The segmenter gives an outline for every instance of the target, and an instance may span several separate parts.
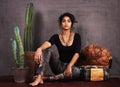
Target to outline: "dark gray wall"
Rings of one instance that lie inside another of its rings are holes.
[[[13,29],[15,26],[19,26],[22,36],[23,37],[25,22],[25,10],[27,3],[32,2],[33,2],[35,9],[34,25],[35,41],[34,40],[35,46],[35,50],[43,41],[48,40],[51,35],[55,33],[59,33],[60,29],[58,25],[58,16],[64,12],[70,12],[74,14],[78,22],[74,27],[75,27],[74,31],[79,33],[80,35],[81,33],[82,41],[82,47],[84,47],[90,44],[95,44],[100,45],[107,48],[111,53],[113,56],[113,63],[112,68],[110,73],[111,77],[114,76],[120,76],[120,67],[119,69],[120,61],[119,53],[120,51],[120,45],[119,47],[120,41],[120,35],[119,37],[120,31],[120,4],[119,0],[0,0],[0,76],[5,75],[11,75],[11,67],[14,66],[14,62],[12,58],[11,47],[10,37],[14,37]]]

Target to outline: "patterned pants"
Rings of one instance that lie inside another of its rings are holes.
[[[54,58],[56,57],[52,55],[51,57],[51,52],[48,50],[50,49],[46,50],[43,54],[44,54],[43,57],[44,55],[43,59],[44,59],[39,65],[36,73],[39,74],[43,74],[46,61],[49,59],[47,58],[51,58],[49,60],[49,64],[53,73],[56,74],[54,76],[50,76],[50,80],[56,80],[63,79],[67,79],[69,78],[64,76],[64,72],[68,64],[63,62],[58,59],[60,58]],[[80,77],[80,68],[76,67],[77,66],[73,66],[72,69],[72,79],[79,79]]]

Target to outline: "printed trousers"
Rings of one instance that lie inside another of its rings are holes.
[[[64,72],[68,64],[69,63],[65,63],[59,60],[59,58],[56,58],[53,53],[54,52],[52,52],[48,49],[44,51],[43,54],[43,60],[39,63],[36,74],[44,74],[45,67],[46,63],[49,63],[50,67],[52,71],[56,76],[57,77],[53,76],[56,77],[53,79],[57,79],[61,78],[61,75],[65,73]],[[72,79],[79,79],[80,77],[80,72],[81,74],[80,69],[81,68],[79,68],[75,66],[73,66],[71,70],[72,72]],[[65,78],[68,78],[66,77],[62,76]]]

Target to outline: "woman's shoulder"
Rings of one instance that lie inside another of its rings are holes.
[[[77,37],[80,37],[80,34],[79,33],[75,33],[76,38]]]
[[[80,34],[79,33],[75,33],[74,39],[76,40],[80,40],[81,38]]]
[[[51,38],[55,38],[58,37],[58,34],[53,34],[51,37]]]
[[[53,34],[54,35],[51,35],[55,37],[59,35],[57,34]]]

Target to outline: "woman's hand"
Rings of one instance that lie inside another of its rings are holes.
[[[42,56],[42,51],[39,47],[35,53],[34,59],[36,63],[40,63]]]
[[[64,76],[71,77],[72,77],[72,68],[75,63],[79,57],[79,53],[75,53],[72,59],[68,65],[64,73],[66,75]]]
[[[51,45],[51,43],[47,41],[45,42],[39,47],[35,53],[34,59],[36,63],[40,63],[42,56],[42,51],[50,47]]]
[[[68,65],[64,73],[66,77],[70,77],[71,79],[72,75],[72,69],[71,71],[72,67]]]

